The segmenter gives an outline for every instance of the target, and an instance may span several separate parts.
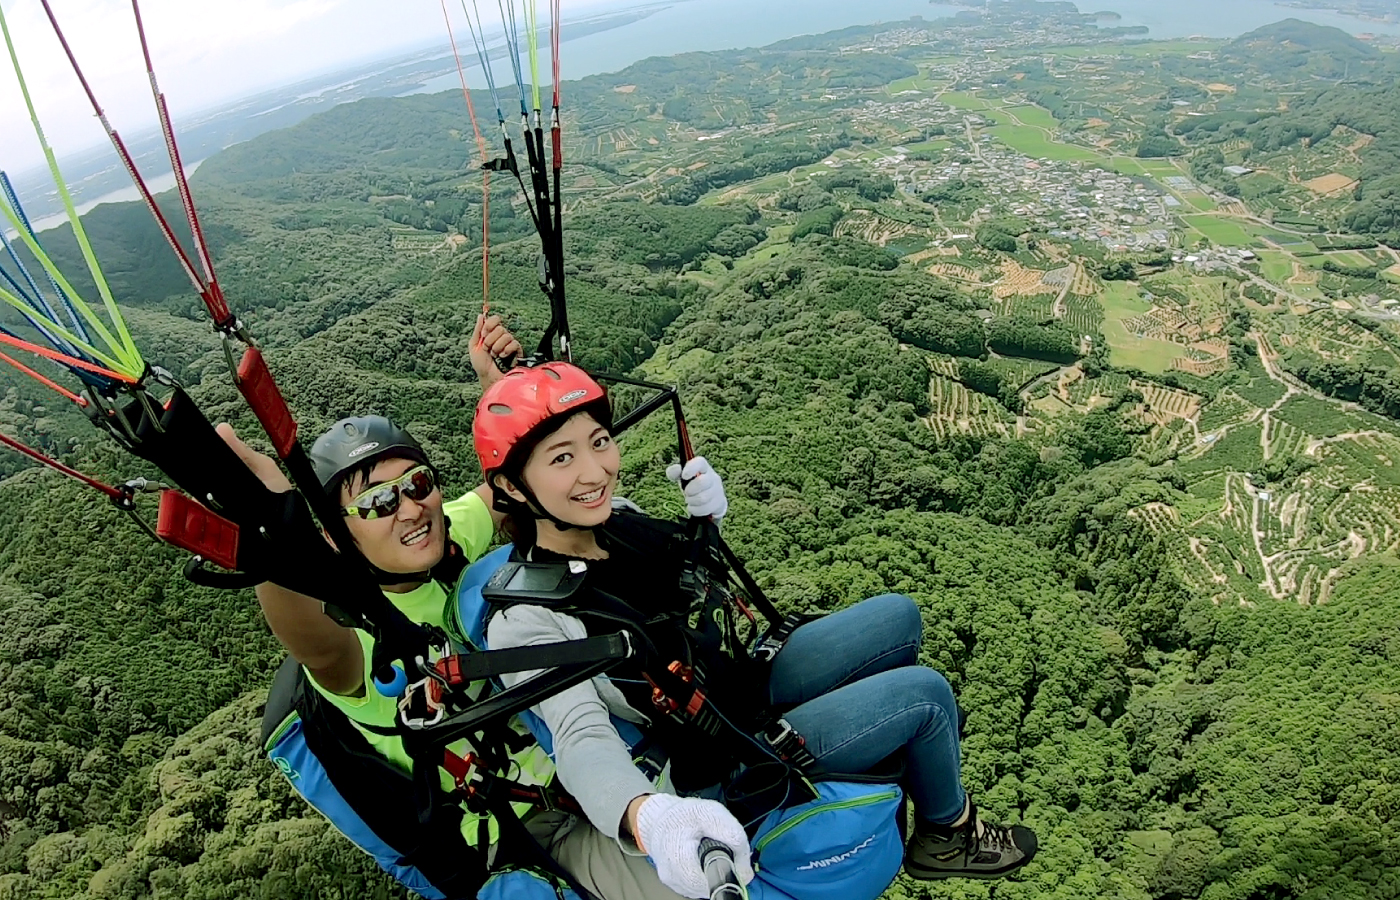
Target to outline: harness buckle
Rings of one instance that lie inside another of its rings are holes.
[[[795,630],[809,618],[805,616],[794,614],[785,618],[755,642],[749,651],[749,655],[753,660],[764,663],[771,663],[782,649]]]
[[[809,770],[816,765],[816,758],[806,747],[806,740],[784,717],[773,723],[773,729],[763,733],[763,738],[784,763],[790,763],[802,770]]]
[[[400,719],[404,726],[413,730],[419,730],[439,724],[445,718],[446,706],[442,699],[441,686],[435,678],[426,677],[408,686],[398,703]],[[414,715],[415,707],[425,710],[424,715]]]
[[[453,779],[456,788],[469,798],[475,795],[478,789],[476,784],[484,779],[478,764],[478,757],[470,752],[461,758],[450,751],[444,750],[444,767]]]
[[[763,636],[751,649],[750,654],[751,658],[761,663],[771,663],[786,642],[775,638],[772,634]]]

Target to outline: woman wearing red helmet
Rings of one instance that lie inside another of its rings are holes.
[[[754,711],[782,710],[782,723],[799,733],[818,765],[827,772],[862,773],[901,750],[908,752],[905,786],[915,806],[916,824],[905,854],[905,870],[916,878],[999,877],[1028,863],[1036,851],[1035,835],[1023,826],[1004,827],[981,820],[961,785],[956,701],[944,676],[917,663],[921,625],[919,610],[908,597],[885,594],[795,629],[757,684],[741,657],[704,676],[710,694],[743,707],[738,685]],[[498,510],[507,512],[518,560],[585,564],[587,592],[568,613],[526,600],[497,608],[489,620],[486,639],[493,650],[586,638],[590,627],[607,628],[619,608],[654,622],[689,606],[680,586],[687,561],[682,526],[612,508],[621,459],[611,433],[612,417],[606,391],[580,368],[563,362],[510,372],[481,397],[474,423],[475,446]],[[743,877],[752,878],[747,834],[725,805],[701,797],[734,773],[733,759],[715,758],[715,744],[652,708],[654,682],[644,669],[593,679],[546,700],[535,710],[551,730],[559,780],[579,802],[599,833],[631,842],[651,857],[662,883],[687,897],[709,896],[694,848],[701,837],[729,844]],[[669,755],[671,791],[662,791],[634,764],[632,749],[618,733],[617,719],[638,724]],[[689,511],[719,517],[726,507],[717,474],[699,457],[685,470]],[[690,652],[685,628],[644,628],[651,658],[680,660]],[[588,848],[569,849],[567,838],[552,849],[565,865]],[[505,677],[513,685],[534,673]]]

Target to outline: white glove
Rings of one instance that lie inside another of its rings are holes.
[[[655,864],[659,878],[669,888],[685,897],[707,900],[711,894],[699,858],[699,844],[705,837],[727,844],[733,855],[736,873],[745,885],[754,878],[747,835],[741,825],[723,805],[715,801],[680,797],[668,794],[653,794],[644,801],[637,812],[637,829],[640,845]]]
[[[720,476],[704,457],[694,457],[683,468],[678,463],[667,467],[666,474],[669,479],[682,485],[688,514],[696,518],[710,517],[717,522],[727,513],[728,503]]]

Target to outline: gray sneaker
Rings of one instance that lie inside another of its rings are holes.
[[[906,848],[904,867],[906,873],[918,880],[936,880],[953,877],[992,879],[1001,877],[1029,863],[1037,851],[1038,845],[1034,832],[1023,826],[1002,826],[980,820],[976,806],[969,800],[969,815],[964,825],[942,827],[917,821]]]

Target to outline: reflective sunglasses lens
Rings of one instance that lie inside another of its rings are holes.
[[[397,484],[391,484],[385,486],[367,498],[367,504],[371,515],[366,518],[376,518],[392,516],[399,507],[399,489]]]
[[[402,486],[402,491],[405,496],[416,502],[426,499],[436,488],[436,482],[431,471],[427,468],[410,473],[408,483]]]

